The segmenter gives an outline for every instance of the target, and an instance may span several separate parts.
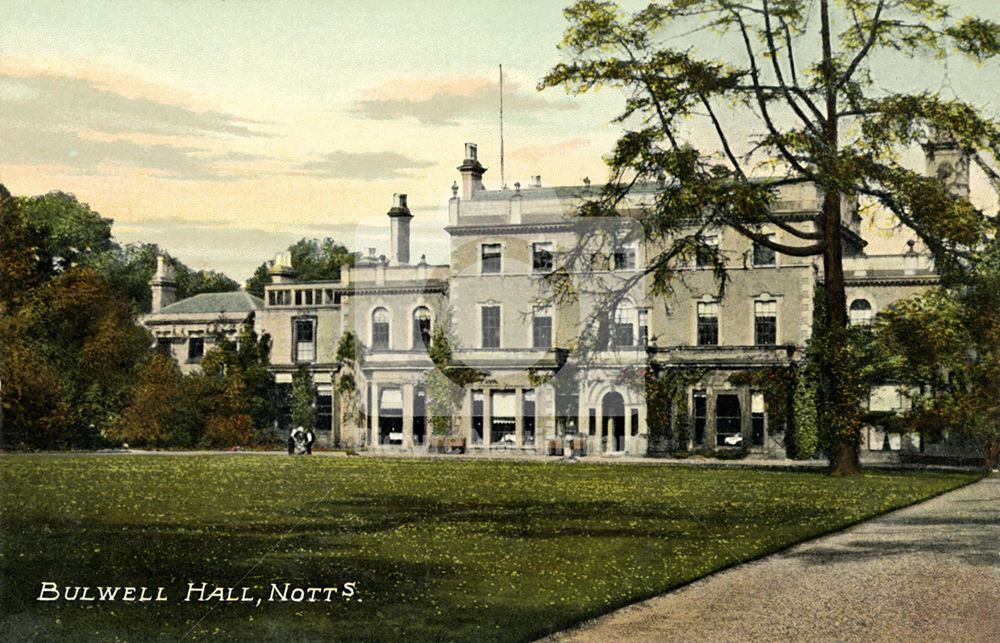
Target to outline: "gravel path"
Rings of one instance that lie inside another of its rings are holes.
[[[916,506],[885,515],[840,533],[799,545],[785,552],[705,578],[679,590],[608,614],[551,637],[551,641],[856,641],[1000,641],[1000,476],[996,475]]]

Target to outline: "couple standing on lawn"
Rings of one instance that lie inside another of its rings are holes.
[[[291,433],[288,439],[288,453],[298,455],[306,454],[311,456],[312,452],[312,446],[315,441],[315,436],[312,430],[307,431],[301,426],[297,426]]]

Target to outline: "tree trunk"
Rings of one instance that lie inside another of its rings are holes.
[[[828,242],[824,256],[825,343],[820,364],[820,374],[824,384],[824,411],[822,418],[828,438],[828,451],[832,475],[851,475],[860,472],[858,453],[859,437],[856,401],[850,391],[845,329],[847,321],[846,301],[840,232],[840,200],[838,194],[827,194],[824,199],[824,233]]]
[[[985,452],[984,465],[987,472],[991,471],[996,466],[1000,457],[1000,438],[993,436],[987,440],[985,447]]]
[[[847,322],[846,297],[842,262],[841,227],[841,194],[832,180],[822,186],[824,193],[822,224],[825,246],[823,255],[824,271],[825,323],[820,372],[824,395],[822,420],[825,426],[832,475],[851,475],[860,471],[858,456],[859,434],[858,411],[852,390],[847,356],[845,330]],[[837,73],[832,52],[832,40],[828,0],[820,0],[822,55],[821,71],[826,95],[826,121],[824,125],[826,161],[824,170],[834,178],[838,162],[839,126],[837,111]]]

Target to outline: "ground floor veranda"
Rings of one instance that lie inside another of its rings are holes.
[[[761,392],[729,383],[730,371],[715,371],[687,390],[688,402],[685,428],[651,426],[644,387],[621,382],[620,372],[606,369],[587,373],[571,386],[555,381],[540,381],[523,371],[494,372],[488,379],[465,388],[452,418],[449,440],[436,439],[432,431],[422,370],[369,372],[357,392],[360,411],[353,422],[341,420],[342,426],[331,427],[330,434],[340,446],[387,451],[420,452],[462,451],[468,453],[516,452],[554,455],[572,447],[576,455],[618,454],[643,457],[656,449],[684,450],[713,449],[747,450],[764,456],[784,457],[779,421],[771,427]]]

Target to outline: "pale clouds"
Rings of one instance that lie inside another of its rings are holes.
[[[497,117],[499,106],[499,81],[477,77],[435,78],[398,80],[367,91],[365,98],[354,102],[351,113],[361,118],[377,120],[413,119],[422,124],[435,126],[454,125],[462,121],[492,120]],[[508,117],[528,121],[537,119],[543,113],[559,112],[577,109],[577,104],[564,100],[548,100],[532,89],[524,90],[516,82],[504,80],[504,109]]]
[[[325,154],[319,159],[303,163],[292,173],[319,178],[337,178],[370,180],[385,180],[409,177],[414,170],[434,166],[436,163],[411,158],[396,152],[349,152],[340,150]]]
[[[7,164],[59,166],[80,174],[91,174],[127,168],[150,172],[159,179],[229,181],[240,177],[224,168],[259,160],[260,156],[218,148],[233,141],[267,136],[258,123],[219,111],[198,111],[177,103],[159,101],[149,97],[132,96],[94,79],[44,73],[22,73],[0,70],[0,122],[4,123],[4,144],[0,149],[0,161]]]
[[[213,111],[197,111],[181,105],[162,102],[143,97],[128,96],[90,79],[47,74],[21,76],[3,72],[0,76],[0,118],[8,127],[28,127],[49,130],[69,127],[112,134],[148,134],[172,136],[190,136],[194,135],[256,137],[266,135],[257,128],[261,125],[228,113]]]

